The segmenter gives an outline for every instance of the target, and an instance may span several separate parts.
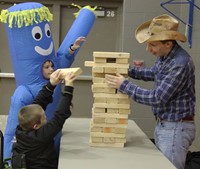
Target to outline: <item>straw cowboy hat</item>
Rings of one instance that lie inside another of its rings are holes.
[[[171,16],[164,14],[153,18],[153,19],[142,24],[137,28],[135,32],[135,36],[137,40],[139,43],[155,41],[168,40],[178,40],[182,42],[186,42],[186,36],[176,30],[178,30],[179,22]]]

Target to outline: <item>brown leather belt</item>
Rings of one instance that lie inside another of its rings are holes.
[[[181,121],[194,121],[194,116],[189,116],[191,117],[185,117],[180,120]]]
[[[177,121],[177,122],[180,121],[185,122],[190,121],[194,121],[194,116],[189,116],[191,117],[185,117]],[[163,121],[167,121],[167,120],[159,118],[158,116],[157,118],[158,120]]]

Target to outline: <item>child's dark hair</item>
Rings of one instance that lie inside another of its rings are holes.
[[[47,62],[51,62],[52,63],[52,67],[54,67],[54,63],[50,60],[45,60],[47,61],[43,61],[45,62],[41,65],[43,65]]]

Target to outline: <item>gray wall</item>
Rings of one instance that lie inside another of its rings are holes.
[[[145,48],[146,48],[145,44],[139,44],[135,39],[134,32],[138,25],[157,16],[168,12],[159,6],[161,2],[166,0],[109,0],[94,0],[60,1],[43,0],[38,2],[50,5],[50,9],[54,15],[54,20],[52,23],[54,42],[57,49],[63,37],[67,31],[68,26],[72,23],[72,19],[68,18],[68,14],[66,11],[62,11],[63,7],[60,6],[70,5],[72,2],[81,5],[93,5],[104,6],[110,9],[116,10],[116,18],[97,19],[97,21],[94,26],[78,56],[83,58],[77,59],[73,66],[79,66],[84,67],[84,60],[93,60],[92,53],[94,51],[118,51],[129,52],[131,53],[130,64],[132,64],[132,60],[145,60],[145,66],[151,66],[155,62],[155,57],[146,52]],[[200,108],[200,91],[199,87],[200,81],[199,76],[200,78],[200,58],[199,60],[200,50],[199,46],[200,42],[200,23],[198,18],[200,17],[200,11],[196,9],[194,11],[193,38],[192,36],[193,45],[191,49],[187,44],[179,44],[182,46],[191,54],[195,62],[196,68],[196,93],[197,98],[196,113],[197,135],[196,139],[191,149],[200,149],[200,138],[199,133],[200,127],[200,116],[199,112]],[[93,101],[91,89],[91,81],[83,78],[83,80],[78,80],[75,84],[76,88],[74,96],[74,101],[73,117],[91,117],[91,110]],[[151,107],[138,104],[132,101],[131,106],[132,113],[129,117],[130,119],[134,119],[141,129],[151,138],[153,138],[153,133],[156,122],[152,113]],[[0,91],[1,95],[0,100],[0,114],[7,114],[9,109],[10,98],[15,88],[15,83],[14,79],[6,79],[0,78]],[[12,72],[12,68],[9,56],[9,52],[7,44],[6,34],[1,22],[0,25],[0,47],[0,69],[4,72]],[[188,10],[188,5],[170,5],[169,9],[184,20],[187,21],[189,13]],[[151,88],[153,84],[151,83],[136,81],[134,80],[135,83],[144,88]],[[106,27],[106,24],[114,20],[115,28]],[[180,31],[185,32],[185,25],[180,22]],[[87,76],[91,74],[89,68],[85,68]],[[0,3],[0,9],[6,6],[2,3]],[[195,3],[200,7],[200,1],[197,0]],[[109,28],[111,35],[114,31],[114,36],[109,37]],[[99,37],[106,37],[100,40]],[[13,2],[8,0],[5,2]],[[14,1],[19,2],[21,1]]]

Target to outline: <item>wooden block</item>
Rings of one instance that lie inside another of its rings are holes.
[[[94,117],[93,119],[93,123],[105,123],[105,118],[99,117]]]
[[[130,99],[119,98],[118,101],[118,103],[123,104],[130,104]]]
[[[106,113],[106,109],[104,108],[92,108],[92,111],[95,113]]]
[[[71,72],[73,72],[74,76],[78,76],[82,73],[82,69],[80,68],[62,68],[64,69],[60,69],[63,77],[68,73]]]
[[[93,56],[96,58],[129,58],[130,57],[130,53],[120,52],[99,52],[95,51],[94,53],[93,51]]]
[[[90,131],[93,132],[97,132],[110,133],[121,134],[125,134],[126,132],[126,128],[112,127],[94,127],[91,125]]]
[[[125,134],[126,133],[126,129],[124,128],[115,128],[114,133],[119,134]],[[104,128],[103,131],[104,133]]]
[[[105,89],[106,88],[100,87],[95,87],[93,84],[92,87],[92,92],[95,93],[104,93]]]
[[[103,97],[108,98],[129,98],[129,96],[121,93],[113,94],[97,93],[93,93],[93,97],[101,97],[105,98]]]
[[[106,63],[107,59],[105,58],[97,58],[93,57],[95,58],[93,59],[95,63]]]
[[[105,74],[101,73],[98,73],[92,72],[92,76],[93,78],[96,77],[101,78],[105,78]]]
[[[118,100],[120,99],[117,98],[106,98],[107,101],[105,102],[113,104],[118,104]]]
[[[90,130],[92,132],[103,132],[103,128],[101,127],[91,127]]]
[[[121,134],[125,134],[126,132],[126,128],[114,128],[108,127],[104,127],[102,131],[102,132],[106,133],[110,133]]]
[[[93,67],[94,66],[94,62],[92,61],[85,61],[85,67]]]
[[[124,119],[128,119],[128,115],[126,114],[118,114],[104,113],[94,113],[93,111],[92,116],[94,117],[109,118],[113,119],[112,118]]]
[[[93,87],[96,87],[103,88],[101,87],[106,88],[110,88],[107,83],[95,83],[94,82]]]
[[[115,138],[115,143],[126,143],[126,138]]]
[[[119,114],[130,114],[131,112],[131,110],[129,109],[119,109]]]
[[[97,67],[112,68],[127,68],[128,69],[129,68],[129,64],[125,64],[113,63],[96,63],[93,61],[85,61],[85,66],[88,67]]]
[[[108,133],[94,132],[90,132],[90,136],[93,137],[110,137],[121,138],[125,138],[125,134],[118,134],[112,133]]]
[[[122,64],[126,64],[129,63],[128,59],[126,58],[116,58],[116,63]]]
[[[109,73],[116,74],[117,72],[117,68],[107,67],[104,68],[104,73]]]
[[[130,104],[114,104],[100,103],[96,103],[92,106],[99,108],[117,108],[126,109],[130,109]]]
[[[128,120],[126,119],[118,119],[118,123],[121,124],[128,124]]]
[[[111,108],[107,108],[107,113],[112,114],[118,114],[119,113],[119,109]]]
[[[88,144],[92,147],[111,147],[118,148],[122,148],[126,145],[123,143],[94,143],[90,141],[90,144]]]
[[[105,89],[106,88],[101,87],[97,87],[93,85],[92,86],[92,92],[95,93],[104,93]]]
[[[108,127],[104,127],[103,130],[104,133],[109,133],[113,132],[112,128]]]
[[[108,123],[111,124],[109,123],[114,124],[118,123],[118,119],[116,118],[105,118],[105,123]]]
[[[97,73],[104,73],[104,68],[102,67],[93,67],[92,70],[92,72]]]
[[[97,77],[92,77],[93,84],[94,83],[106,83],[105,80],[105,78]]]
[[[105,137],[104,139],[103,137],[103,142],[106,143],[115,143],[115,138],[111,137]]]
[[[92,84],[92,92],[95,93],[114,93],[112,94],[116,93],[116,89],[109,88],[99,87],[94,87]]]
[[[96,143],[103,143],[103,137],[91,137],[91,142]]]
[[[107,101],[107,99],[105,98],[94,98],[94,103],[106,103]]]
[[[126,129],[127,128],[127,124],[113,124],[99,123],[94,123],[93,120],[94,122],[93,118],[90,122],[90,126],[93,127],[104,127],[117,128],[125,128]]]
[[[128,74],[128,69],[126,68],[117,68],[116,72],[122,74]]]
[[[129,68],[129,64],[125,64],[111,63],[88,63],[88,65],[93,65],[89,67],[96,67],[111,68],[124,68],[128,69]]]

